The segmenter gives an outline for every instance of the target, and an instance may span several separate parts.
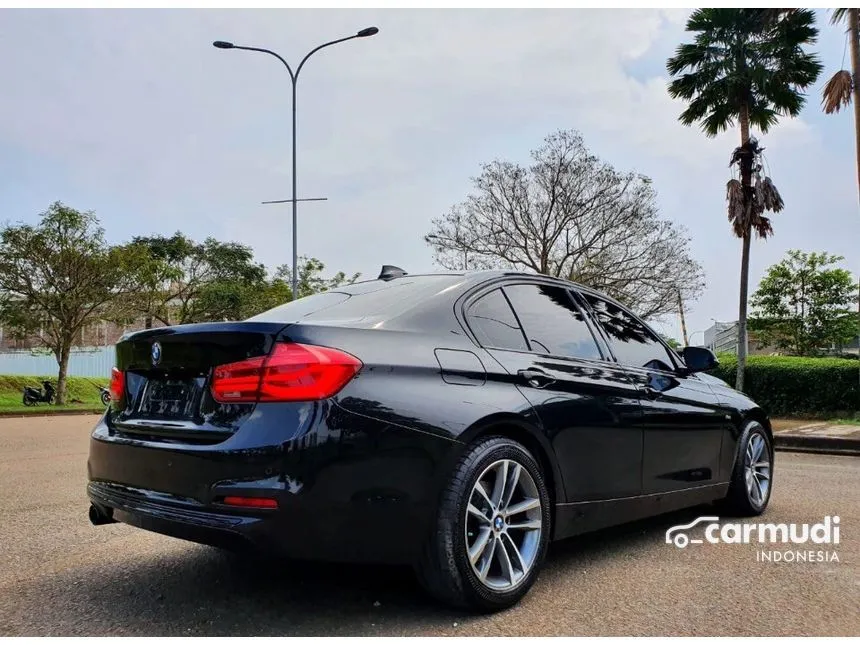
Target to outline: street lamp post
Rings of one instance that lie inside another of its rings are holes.
[[[359,31],[353,35],[327,42],[314,48],[302,59],[294,73],[292,69],[285,59],[275,52],[267,49],[235,45],[231,42],[221,41],[213,41],[213,46],[220,49],[234,49],[261,52],[274,56],[285,66],[290,76],[292,87],[292,200],[292,218],[293,231],[292,248],[292,296],[293,300],[297,299],[298,290],[297,279],[297,204],[298,200],[297,195],[296,136],[296,90],[298,77],[305,63],[314,53],[326,47],[357,38],[373,36],[379,31],[377,27],[369,27]]]

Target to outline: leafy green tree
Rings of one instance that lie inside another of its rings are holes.
[[[678,350],[681,349],[681,344],[679,341],[672,337],[661,335],[662,339],[668,344],[670,348]]]
[[[331,277],[323,277],[325,264],[316,258],[301,256],[298,275],[299,298],[336,288],[346,284],[351,284],[358,280],[361,274],[355,273],[349,277],[341,270]],[[277,268],[271,280],[267,283],[266,288],[257,293],[257,297],[249,302],[249,306],[243,318],[251,316],[288,302],[292,301],[291,279],[292,271],[290,265],[282,265]]]
[[[735,150],[732,161],[740,166],[740,181],[733,180],[728,183],[729,213],[735,235],[742,239],[741,274],[739,300],[738,357],[736,387],[743,390],[746,359],[746,326],[750,243],[753,230],[762,238],[772,232],[770,221],[762,215],[765,210],[776,212],[782,208],[782,201],[769,178],[761,178],[758,157],[761,150],[751,137],[749,128],[756,127],[764,134],[783,116],[796,117],[805,103],[804,90],[815,82],[822,68],[814,54],[806,52],[802,47],[814,43],[817,37],[813,11],[805,9],[771,15],[771,9],[696,9],[687,21],[686,30],[695,34],[693,42],[680,45],[667,63],[667,69],[674,78],[669,86],[670,94],[689,103],[678,119],[685,125],[700,123],[706,136],[713,137],[736,124],[740,127],[741,146]]]
[[[210,238],[199,244],[178,231],[172,236],[136,237],[125,248],[139,259],[136,264],[138,287],[135,297],[138,313],[146,315],[148,327],[153,319],[165,325],[235,319],[245,310],[246,304],[256,291],[266,288],[266,271],[263,265],[254,262],[252,248],[233,242],[223,242]]]
[[[360,273],[354,273],[349,279],[344,272],[340,271],[330,278],[326,278],[322,275],[325,269],[325,264],[316,258],[301,256],[297,282],[299,298],[316,293],[323,292],[347,284],[351,284],[358,280]],[[276,270],[274,279],[286,280],[291,279],[292,271],[290,265],[281,265]]]
[[[841,346],[858,334],[858,320],[850,305],[857,302],[856,283],[848,270],[834,266],[845,258],[825,253],[807,253],[792,249],[781,262],[770,267],[751,300],[754,307],[754,317],[750,319],[750,326],[758,335],[762,344],[771,345],[795,355],[814,356],[830,345]]]
[[[56,397],[57,405],[65,404],[68,363],[75,338],[86,324],[110,317],[122,315],[129,302],[126,296],[133,284],[133,272],[128,269],[133,257],[107,245],[97,218],[92,212],[81,212],[55,201],[41,216],[38,225],[20,224],[7,226],[0,230],[0,320],[18,336],[36,337],[53,352],[59,367]]]

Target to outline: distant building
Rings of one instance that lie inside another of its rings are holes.
[[[714,325],[704,331],[704,346],[716,353],[728,353],[737,354],[738,342],[738,321],[726,322],[719,322],[715,321]],[[765,346],[758,342],[756,334],[747,330],[747,355],[769,355],[778,353],[777,348]]]
[[[704,331],[703,345],[716,353],[727,353],[736,354],[738,342],[738,324],[735,320],[731,322],[717,322],[709,328]],[[772,355],[785,353],[775,347],[764,345],[758,341],[756,333],[747,330],[747,355]],[[839,347],[822,348],[822,354],[860,354],[860,337],[855,337],[852,341]]]

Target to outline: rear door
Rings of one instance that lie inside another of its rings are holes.
[[[718,482],[721,439],[725,423],[724,412],[709,386],[695,374],[684,374],[679,362],[657,336],[630,312],[596,295],[582,293],[607,339],[616,359],[636,385],[642,406],[644,435],[643,490],[645,494],[676,490]]]
[[[641,491],[642,434],[636,388],[622,370],[606,360],[589,325],[566,288],[552,283],[525,281],[505,284],[482,293],[466,305],[466,319],[478,340],[503,366],[534,408],[554,449],[562,474],[568,502],[605,499],[635,495]]]

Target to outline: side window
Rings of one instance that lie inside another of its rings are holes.
[[[592,359],[602,359],[601,354],[581,311],[576,306],[566,288],[540,284],[523,284],[503,287],[522,324],[532,350],[544,353],[561,356]]]
[[[596,318],[609,338],[612,350],[620,363],[632,366],[672,371],[674,362],[665,348],[651,331],[627,312],[613,304],[587,293],[582,294],[593,310]]]
[[[509,304],[500,289],[495,289],[477,300],[468,310],[467,315],[470,327],[482,346],[494,347],[517,350],[528,350],[523,333]]]

